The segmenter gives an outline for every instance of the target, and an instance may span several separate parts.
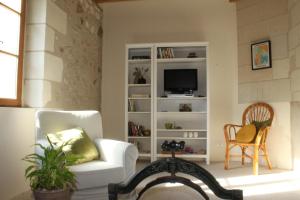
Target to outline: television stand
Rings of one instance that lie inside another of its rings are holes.
[[[192,93],[188,94],[167,94],[167,97],[194,97],[194,94]]]

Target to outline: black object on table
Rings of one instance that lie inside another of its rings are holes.
[[[228,190],[222,187],[215,178],[215,177],[206,170],[195,163],[178,158],[175,157],[175,151],[181,150],[185,146],[181,143],[177,143],[175,140],[169,143],[165,143],[164,147],[162,147],[172,151],[172,157],[161,159],[151,163],[133,177],[131,179],[128,183],[109,184],[108,186],[109,200],[118,200],[118,194],[128,194],[134,190],[138,184],[148,177],[157,173],[166,172],[170,173],[170,176],[166,176],[160,177],[150,182],[140,191],[138,195],[137,200],[150,188],[156,185],[163,183],[181,183],[185,185],[190,187],[199,192],[202,197],[207,200],[209,199],[208,195],[204,192],[200,186],[194,183],[190,180],[186,178],[175,175],[179,172],[193,176],[199,179],[211,189],[216,196],[222,199],[243,200],[243,191],[235,189],[231,190]]]

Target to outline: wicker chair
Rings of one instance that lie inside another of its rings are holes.
[[[253,174],[258,176],[258,161],[259,151],[262,151],[264,157],[267,163],[269,169],[273,169],[272,168],[268,155],[266,145],[266,141],[274,115],[274,111],[270,105],[262,102],[258,102],[251,105],[247,107],[243,113],[242,121],[242,125],[226,124],[224,127],[224,132],[226,143],[226,148],[224,168],[228,170],[230,157],[237,156],[242,157],[242,165],[244,165],[245,156],[252,159],[253,165]],[[255,122],[263,122],[269,120],[269,126],[264,126],[257,130],[257,134],[253,141],[248,143],[237,141],[236,138],[237,131],[242,127],[246,125],[251,124]],[[240,155],[234,155],[230,154],[230,150],[235,147],[240,147],[242,154]],[[253,155],[250,155],[246,152],[249,148],[254,150]]]

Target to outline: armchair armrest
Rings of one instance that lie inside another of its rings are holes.
[[[232,136],[232,130],[234,134],[234,136],[235,136],[237,132],[237,128],[241,128],[243,126],[241,125],[229,124],[225,124],[224,127],[224,134],[226,142],[229,142],[230,139],[231,141],[233,137]]]
[[[138,157],[138,151],[136,147],[132,144],[126,142],[108,139],[104,139],[98,138],[94,140],[94,141],[101,154],[101,159],[105,160],[105,161],[120,165],[124,167],[125,173],[125,178],[129,177],[135,173],[136,161]]]

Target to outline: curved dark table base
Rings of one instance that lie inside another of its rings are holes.
[[[228,190],[222,187],[217,181],[213,175],[203,168],[196,164],[192,162],[178,158],[175,158],[174,153],[172,153],[172,157],[168,158],[161,159],[151,163],[142,170],[135,175],[127,184],[121,183],[108,185],[109,200],[118,200],[118,194],[128,194],[134,190],[138,184],[146,178],[152,175],[163,172],[167,172],[172,175],[161,177],[149,183],[142,189],[138,195],[137,199],[139,199],[145,191],[154,186],[162,183],[169,182],[173,183],[177,182],[188,186],[192,188],[200,193],[204,199],[209,199],[206,193],[202,190],[200,186],[192,182],[188,179],[174,175],[179,172],[190,175],[196,177],[209,187],[213,192],[216,196],[222,199],[241,200],[243,199],[243,190]]]

